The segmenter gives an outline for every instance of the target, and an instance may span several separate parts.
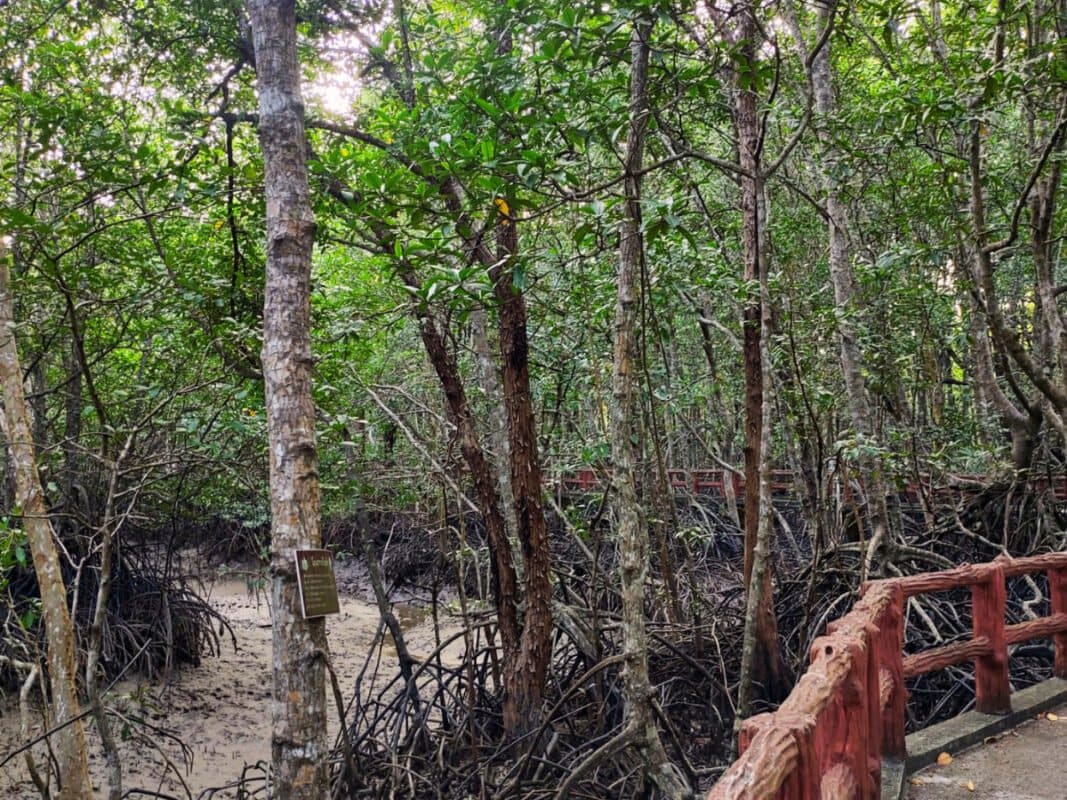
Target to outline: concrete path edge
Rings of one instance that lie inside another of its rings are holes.
[[[947,752],[954,754],[980,743],[987,737],[1004,732],[1041,713],[1067,702],[1067,680],[1053,678],[1012,694],[1012,712],[1005,715],[990,715],[972,711],[906,736],[907,756],[906,761],[882,761],[881,800],[902,800],[907,776],[935,762],[940,753]]]

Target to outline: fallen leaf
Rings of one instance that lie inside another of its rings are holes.
[[[1050,721],[1058,721],[1059,718],[1058,715],[1052,712],[1050,712],[1046,715],[1046,719]]]
[[[924,781],[920,778],[914,777],[908,780],[910,784],[916,786],[920,786],[924,784]]]
[[[963,784],[963,785],[966,790],[970,792],[976,792],[976,786],[975,781],[969,780]]]
[[[953,759],[952,755],[947,752],[942,752],[937,758],[936,764],[940,766],[944,766],[948,765],[952,763]]]

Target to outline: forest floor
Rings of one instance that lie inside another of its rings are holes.
[[[178,669],[168,685],[135,679],[124,680],[111,691],[111,703],[130,717],[140,717],[184,743],[193,756],[190,768],[183,763],[181,747],[171,738],[149,733],[149,738],[161,746],[158,751],[133,734],[120,744],[124,790],[138,788],[179,798],[196,797],[205,791],[238,780],[246,764],[270,761],[271,636],[270,613],[265,592],[250,591],[247,580],[213,569],[203,589],[213,606],[229,621],[237,641],[236,651],[229,636],[223,635],[221,656],[205,658],[200,666]],[[371,601],[361,565],[351,562],[338,565],[337,574],[341,595],[341,613],[328,618],[327,629],[332,660],[346,701],[351,700],[355,679],[367,658],[379,624],[378,608]],[[414,601],[394,605],[413,655],[433,650],[434,627],[425,607]],[[31,782],[21,755],[0,769],[0,797],[16,800],[40,797]],[[0,697],[0,761],[23,743],[16,696]],[[97,791],[106,786],[105,765],[95,725],[88,724],[93,780]],[[332,696],[329,692],[331,745],[340,727]],[[387,660],[396,650],[386,644],[380,654]],[[214,793],[215,798],[235,797],[233,790]],[[45,752],[40,744],[34,750],[39,764]],[[41,728],[37,718],[31,735],[39,735]],[[181,777],[166,764],[167,759],[176,767]],[[365,677],[365,691],[374,687]]]

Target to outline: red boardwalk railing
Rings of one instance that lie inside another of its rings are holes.
[[[808,670],[777,712],[759,715],[744,721],[739,738],[740,756],[710,792],[708,800],[874,800],[879,797],[881,758],[902,759],[906,754],[904,727],[906,678],[968,661],[975,663],[976,709],[989,714],[1011,711],[1007,646],[1037,638],[1052,638],[1055,652],[1054,674],[1067,679],[1067,552],[1017,559],[1000,558],[994,562],[865,584],[862,598],[847,615],[828,626],[826,635],[813,642]],[[903,654],[904,603],[911,596],[969,586],[972,597],[973,634],[970,640],[907,656]],[[1048,617],[1013,625],[1005,624],[1005,579],[1038,572],[1048,575],[1052,611]]]
[[[731,495],[736,498],[742,497],[745,486],[743,474],[739,471],[718,469],[692,469],[672,468],[667,470],[670,485],[674,491],[710,495],[725,498]],[[961,493],[974,492],[996,480],[988,476],[974,475],[955,475],[948,485],[935,484],[930,476],[922,476],[919,481],[912,481],[900,487],[899,495],[905,502],[918,503],[924,498],[939,502],[950,501]],[[567,492],[590,492],[605,488],[608,471],[582,468],[563,473],[559,478],[560,489]],[[1027,482],[1032,491],[1051,494],[1057,501],[1067,501],[1067,474],[1050,476],[1034,475]],[[781,497],[794,495],[798,492],[797,479],[791,470],[773,470],[771,476],[771,494]],[[851,487],[845,482],[842,489],[851,496]],[[551,480],[546,472],[546,481]]]

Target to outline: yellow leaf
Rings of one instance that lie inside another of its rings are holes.
[[[940,766],[945,766],[951,764],[954,758],[947,752],[942,752],[937,758],[936,764]]]
[[[219,230],[225,223],[225,221],[220,219],[214,225],[214,230]]]
[[[1059,718],[1058,715],[1052,712],[1050,712],[1046,715],[1046,719],[1050,720],[1051,721],[1058,721]]]
[[[976,792],[976,785],[974,781],[969,780],[962,785],[967,791],[972,792]]]
[[[510,208],[506,200],[502,197],[499,196],[494,199],[494,203],[500,214],[506,217],[510,216]]]

